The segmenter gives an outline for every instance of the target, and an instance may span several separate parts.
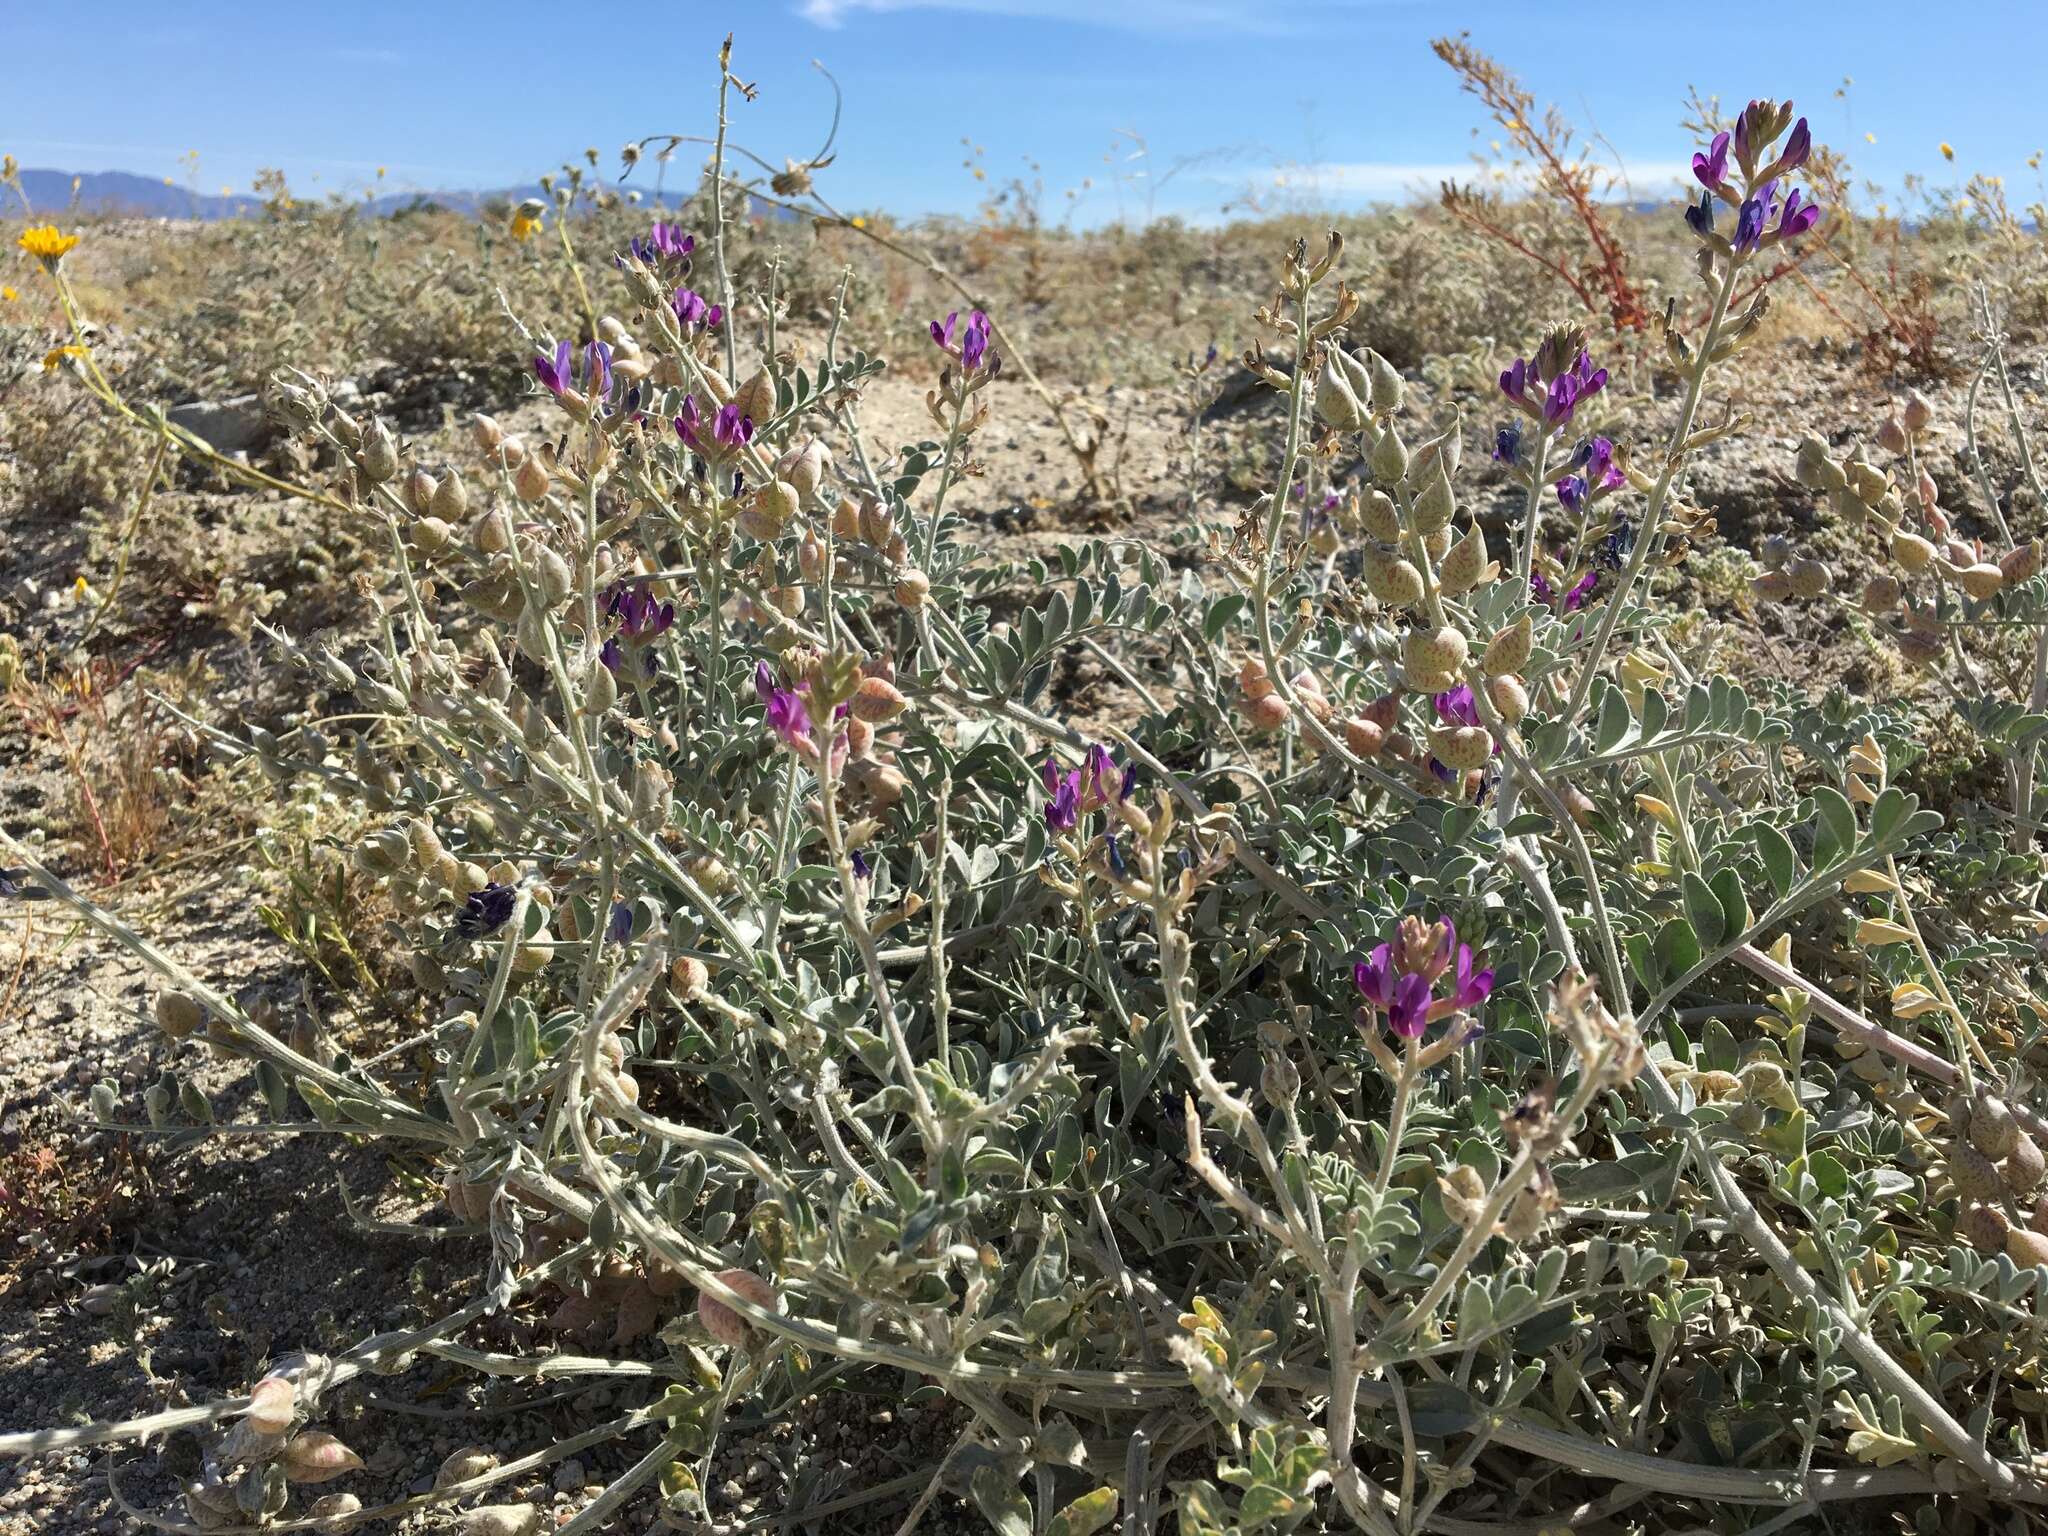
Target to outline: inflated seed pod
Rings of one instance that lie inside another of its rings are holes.
[[[1896,607],[1903,593],[1903,587],[1898,578],[1886,572],[1878,572],[1870,577],[1864,587],[1861,600],[1864,610],[1872,614],[1881,614],[1889,612]]]
[[[1957,573],[1956,580],[1968,596],[1979,601],[1987,600],[1997,594],[2004,586],[2004,576],[2000,565],[1984,562],[1969,564]]]
[[[1446,595],[1454,597],[1462,595],[1478,585],[1483,578],[1486,566],[1484,537],[1475,526],[1469,529],[1455,542],[1443,561],[1438,573],[1439,586]]]
[[[1399,513],[1395,503],[1383,490],[1372,488],[1365,491],[1359,502],[1359,514],[1363,531],[1371,538],[1386,544],[1397,543],[1401,536]]]
[[[2005,1186],[1994,1163],[1965,1140],[1957,1140],[1949,1147],[1947,1160],[1951,1180],[1960,1195],[1967,1200],[1984,1202],[2001,1200],[2005,1194]]]
[[[2005,582],[2011,586],[2029,580],[2041,567],[2041,542],[2036,540],[2023,545],[2015,546],[2000,557],[1998,565]]]
[[[352,1493],[338,1492],[324,1495],[307,1507],[306,1515],[315,1522],[313,1528],[320,1536],[342,1536],[356,1527],[359,1522],[357,1518],[363,1507],[360,1498]]]
[[[1520,679],[1510,673],[1489,677],[1485,685],[1487,697],[1504,722],[1510,725],[1518,724],[1526,715],[1529,707],[1527,692]]]
[[[1368,591],[1381,602],[1391,607],[1404,608],[1420,604],[1424,596],[1424,586],[1421,574],[1415,565],[1389,550],[1368,550],[1362,560],[1362,576]]]
[[[1447,625],[1428,629],[1410,630],[1403,638],[1403,666],[1413,687],[1417,676],[1440,677],[1457,673],[1465,664],[1469,652],[1465,636],[1453,627]]]
[[[2003,1158],[2011,1152],[2020,1133],[2018,1122],[2005,1102],[1995,1095],[1985,1094],[1978,1099],[1969,1114],[1967,1133],[1972,1146],[1994,1161]]]
[[[1766,570],[1751,580],[1750,587],[1753,596],[1763,602],[1780,602],[1792,595],[1793,588],[1792,577],[1784,570]]]
[[[751,1326],[745,1317],[707,1292],[700,1292],[697,1316],[716,1341],[729,1347],[741,1347],[749,1341]],[[777,1294],[770,1283],[749,1271],[728,1268],[715,1277],[729,1289],[760,1308],[773,1310],[777,1305]]]
[[[1833,587],[1833,573],[1824,562],[1809,557],[1792,560],[1786,571],[1793,597],[1809,600],[1820,597]]]
[[[1956,1223],[1956,1236],[1979,1252],[1995,1255],[2004,1251],[2010,1225],[2002,1210],[1993,1205],[1973,1204],[1961,1211]]]
[[[2024,1267],[2036,1267],[2048,1265],[2048,1237],[2027,1227],[2010,1227],[2006,1233],[2005,1252],[2015,1264]]]
[[[1244,712],[1247,721],[1253,728],[1262,732],[1269,732],[1280,729],[1287,722],[1290,713],[1287,702],[1275,691],[1246,701]]]
[[[157,996],[154,1012],[157,1024],[164,1034],[174,1040],[184,1039],[206,1023],[206,1012],[198,1002],[187,994],[176,991],[165,991]]]
[[[1490,760],[1493,748],[1492,738],[1484,728],[1476,726],[1437,726],[1430,729],[1428,738],[1432,755],[1450,769],[1467,771],[1485,767]]]
[[[1378,756],[1385,746],[1386,732],[1377,722],[1359,717],[1353,717],[1345,723],[1344,737],[1347,748],[1355,755],[1362,758],[1370,758]]]
[[[1902,529],[1893,534],[1890,545],[1890,552],[1895,562],[1910,573],[1922,570],[1933,560],[1936,553],[1935,546],[1926,539]]]
[[[1524,613],[1515,623],[1500,630],[1488,642],[1481,659],[1482,670],[1491,677],[1520,672],[1529,659],[1532,649],[1533,623],[1530,614]]]
[[[2048,1167],[2040,1147],[2023,1131],[2018,1133],[2002,1164],[2005,1182],[2015,1195],[2027,1196],[2038,1188]]]

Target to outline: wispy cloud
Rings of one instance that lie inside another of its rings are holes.
[[[1274,35],[1294,33],[1303,24],[1299,17],[1282,15],[1266,0],[962,0],[801,0],[797,13],[815,24],[834,29],[857,17],[913,11],[941,11],[1064,22],[1142,32],[1198,28],[1213,32]],[[1324,0],[1323,9],[1356,8],[1376,0]]]
[[[1417,193],[1433,194],[1444,181],[1487,184],[1488,178],[1470,160],[1444,163],[1378,162],[1324,162],[1285,164],[1237,171],[1213,170],[1202,173],[1212,183],[1273,189],[1299,196],[1345,201],[1397,200]],[[1625,162],[1614,186],[1602,189],[1603,195],[1615,198],[1664,196],[1674,181],[1685,181],[1690,175],[1689,161],[1642,160]],[[1521,190],[1532,178],[1510,171],[1493,173],[1490,181],[1506,190]]]

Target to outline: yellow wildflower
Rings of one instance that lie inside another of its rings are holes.
[[[865,218],[861,216],[855,215],[851,220],[852,227],[859,229],[864,229],[867,227]]]
[[[0,285],[0,301],[13,302],[17,300],[19,296],[18,291],[11,286]]]
[[[1956,156],[1952,145],[1944,141],[1939,146],[1940,151],[1946,161],[1952,162]]]
[[[509,232],[515,240],[523,242],[532,239],[540,230],[542,223],[541,216],[537,214],[530,214],[522,210],[514,215]]]
[[[58,369],[66,359],[81,359],[88,355],[85,348],[74,343],[58,347],[45,354],[42,360],[42,367],[47,372],[52,372]]]
[[[19,235],[17,243],[21,249],[42,261],[46,267],[53,267],[58,260],[80,243],[80,236],[64,234],[52,224],[27,228]]]

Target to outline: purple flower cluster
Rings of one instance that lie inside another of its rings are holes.
[[[1468,946],[1458,942],[1454,925],[1448,918],[1429,926],[1410,916],[1403,919],[1394,939],[1378,945],[1367,958],[1354,963],[1353,980],[1365,1003],[1360,1022],[1384,1013],[1391,1032],[1406,1040],[1419,1040],[1430,1025],[1456,1013],[1474,1011],[1487,999],[1494,987],[1494,970],[1478,966],[1481,958]],[[1434,995],[1437,982],[1448,972],[1453,980],[1449,993],[1441,998]]]
[[[651,639],[666,632],[672,627],[676,612],[673,602],[658,602],[643,585],[622,581],[609,588],[604,605],[604,614],[619,621],[621,633],[629,640]]]
[[[1499,384],[1504,396],[1547,428],[1558,428],[1571,420],[1578,405],[1600,391],[1608,381],[1608,370],[1594,367],[1588,353],[1582,347],[1570,367],[1558,368],[1554,376],[1546,379],[1543,375],[1544,359],[1541,350],[1536,361],[1519,358],[1500,375]]]
[[[756,692],[766,707],[766,721],[772,733],[793,750],[814,753],[813,726],[800,688],[785,687],[778,681],[766,662],[757,663],[755,678]]]
[[[1519,462],[1521,429],[1511,424],[1498,429],[1491,460],[1511,467]]]
[[[711,444],[707,447],[699,435],[704,419],[693,394],[685,394],[680,413],[673,422],[676,431],[688,447],[713,458],[725,451],[736,450],[751,442],[755,428],[751,417],[742,415],[737,404],[727,403],[716,412],[711,422]]]
[[[1686,208],[1686,222],[1703,241],[1715,239],[1714,197],[1738,210],[1731,246],[1736,253],[1750,253],[1804,234],[1820,220],[1823,211],[1798,188],[1787,185],[1781,197],[1780,182],[1807,162],[1812,150],[1811,134],[1806,118],[1798,118],[1777,157],[1759,171],[1755,159],[1761,146],[1755,142],[1771,112],[1766,103],[1752,102],[1739,117],[1734,130],[1717,133],[1706,151],[1694,154],[1693,173],[1705,190],[1699,202]],[[1729,178],[1731,153],[1750,190],[1746,196]]]
[[[693,335],[716,329],[725,317],[722,306],[710,303],[690,288],[679,287],[672,298],[671,307],[686,335]]]
[[[990,322],[983,310],[972,311],[956,347],[954,338],[959,319],[958,312],[949,313],[944,322],[932,321],[929,328],[934,343],[942,350],[959,359],[966,369],[973,372],[987,365],[993,367],[998,359],[989,349],[991,330]]]
[[[634,238],[628,243],[631,255],[649,268],[685,263],[695,249],[694,238],[684,232],[681,226],[657,221],[647,236]]]
[[[1108,750],[1100,744],[1090,744],[1081,766],[1062,774],[1054,758],[1047,757],[1041,772],[1049,800],[1044,812],[1048,826],[1057,831],[1072,831],[1084,814],[1121,802],[1135,784],[1136,766],[1120,770]]]
[[[612,387],[612,348],[600,340],[586,344],[579,357],[566,339],[558,343],[552,357],[544,355],[535,357],[533,366],[536,377],[557,399],[575,387],[580,376],[586,393],[600,400],[609,395]]]
[[[493,882],[468,895],[456,920],[455,929],[460,936],[473,939],[484,937],[502,927],[512,914],[516,893],[513,886]]]

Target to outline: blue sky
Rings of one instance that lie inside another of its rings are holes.
[[[1087,223],[1151,207],[1205,219],[1249,192],[1337,204],[1393,197],[1466,165],[1480,111],[1427,49],[1433,35],[1461,30],[1614,145],[1646,195],[1664,191],[1691,152],[1679,125],[1688,84],[1731,100],[1790,94],[1812,115],[1816,139],[1846,146],[1860,174],[1894,186],[1910,171],[1950,184],[1972,169],[2005,176],[2016,204],[2039,195],[2026,159],[2048,141],[2039,74],[2048,49],[2048,4],[1953,0],[1945,5],[1731,0],[1684,5],[1453,0],[676,0],[662,6],[363,0],[347,5],[92,2],[18,7],[8,26],[10,63],[0,67],[0,147],[30,166],[172,175],[205,191],[246,190],[258,167],[281,166],[301,194],[362,187],[386,166],[386,189],[519,185],[591,145],[610,158],[625,139],[659,131],[709,132],[718,38],[736,31],[736,73],[761,85],[760,100],[735,107],[734,136],[772,160],[814,150],[829,119],[830,95],[809,61],[825,62],[846,90],[839,159],[819,183],[841,208],[969,212],[992,185],[1038,165],[1053,216],[1086,177],[1095,184],[1074,206]],[[988,182],[973,179],[963,138],[978,149]]]

